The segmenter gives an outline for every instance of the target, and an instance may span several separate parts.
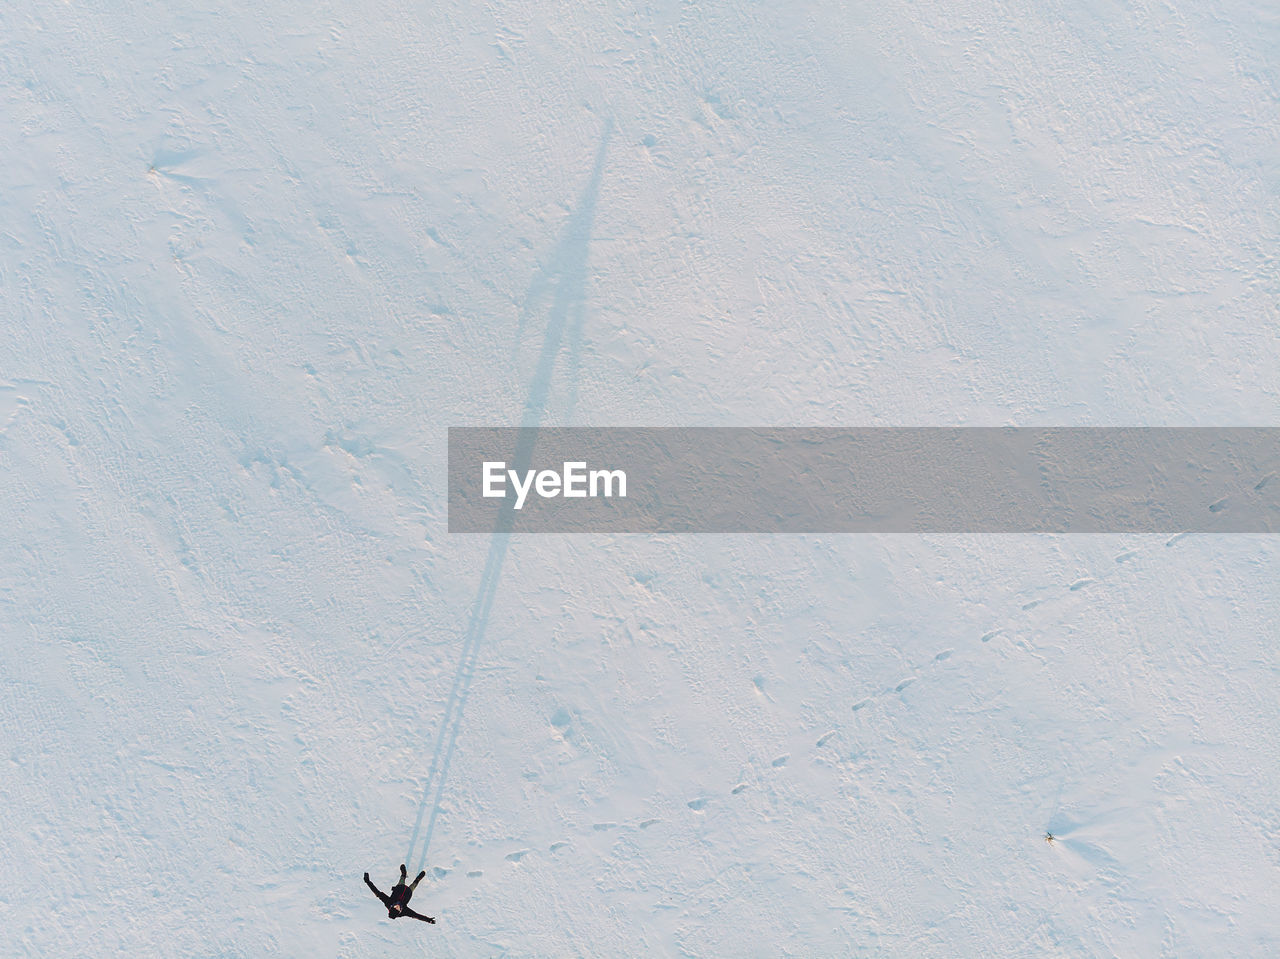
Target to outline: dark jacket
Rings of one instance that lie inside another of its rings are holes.
[[[388,910],[388,916],[393,919],[407,916],[429,923],[435,924],[434,918],[422,915],[408,907],[408,903],[412,895],[413,887],[402,882],[396,884],[392,889],[390,895],[383,894],[371,881],[369,875],[365,872],[364,881]],[[414,887],[424,874],[420,874],[413,884]]]

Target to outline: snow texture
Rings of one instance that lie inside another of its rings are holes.
[[[447,425],[1275,425],[1279,424],[1280,15],[1266,0],[1007,2],[314,3],[6,2],[0,13],[0,814],[0,956],[1259,956],[1280,954],[1280,545],[1273,536],[465,537],[445,533]],[[401,861],[428,869],[413,904],[439,923],[390,922],[359,877],[389,886]]]

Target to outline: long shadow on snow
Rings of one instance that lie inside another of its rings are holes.
[[[588,249],[605,158],[614,123],[607,122],[589,180],[577,208],[565,227],[550,262],[531,283],[529,300],[549,290],[551,300],[542,349],[523,412],[513,463],[516,470],[527,470],[532,459],[536,428],[541,424],[550,394],[553,371],[567,331],[571,341],[571,378],[576,379],[578,346],[584,318]],[[493,606],[515,516],[510,499],[505,499],[496,524],[479,588],[471,609],[458,666],[442,722],[405,860],[411,863],[427,808],[431,808],[416,870],[425,868],[425,864],[477,659]]]

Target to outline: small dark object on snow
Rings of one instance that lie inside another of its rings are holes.
[[[406,884],[407,876],[406,868],[403,863],[400,867],[400,880],[392,889],[390,895],[383,894],[371,881],[368,873],[364,873],[364,881],[388,910],[388,916],[393,919],[406,916],[434,924],[435,918],[422,915],[410,909],[407,905],[415,888],[425,875],[425,871],[420,872],[411,884]]]

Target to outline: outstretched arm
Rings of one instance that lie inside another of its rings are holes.
[[[364,881],[382,903],[386,906],[388,902],[388,897],[381,892],[371,881],[367,871],[364,875]]]
[[[404,915],[429,923],[435,924],[435,920],[434,918],[422,915],[416,912],[406,905],[404,908]]]

